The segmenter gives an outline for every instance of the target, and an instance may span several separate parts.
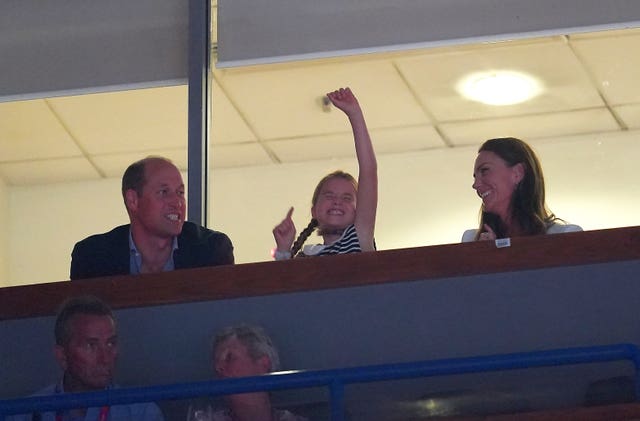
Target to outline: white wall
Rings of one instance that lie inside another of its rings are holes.
[[[9,237],[10,241],[10,266],[9,277],[12,285],[63,280],[69,278],[70,253],[75,242],[93,233],[104,232],[114,226],[128,221],[121,197],[119,180],[109,179],[105,180],[11,188]]]
[[[9,264],[8,247],[9,241],[8,228],[10,224],[9,221],[9,206],[8,202],[9,198],[8,189],[4,181],[0,177],[0,222],[0,247],[0,287],[8,285],[9,269]]]
[[[473,163],[476,153],[475,147],[379,156],[380,197],[376,237],[379,250],[458,242],[464,229],[476,227],[480,201],[471,188]],[[127,221],[119,190],[120,179],[107,179],[98,181],[11,188],[9,204],[9,280],[12,285],[68,279],[70,253],[74,243],[92,233],[102,232]],[[640,156],[640,145],[637,141],[638,132],[626,132],[612,136],[596,135],[568,138],[552,144],[544,140],[532,142],[542,161],[545,172],[549,205],[558,216],[589,229],[640,225],[640,189],[635,172],[634,157]],[[289,206],[295,206],[294,219],[299,230],[308,223],[311,194],[316,182],[327,172],[338,169],[355,172],[355,161],[345,160],[221,170],[214,172],[211,226],[228,234],[234,242],[237,263],[269,260],[273,242],[271,230],[284,216]],[[444,172],[435,173],[430,170],[443,161],[448,162]]]

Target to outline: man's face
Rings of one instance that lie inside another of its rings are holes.
[[[118,353],[117,338],[114,320],[108,315],[77,314],[70,319],[69,324],[70,339],[66,345],[56,345],[55,354],[59,363],[64,370],[64,387],[66,392],[78,392],[103,389],[111,383],[113,376]]]
[[[132,223],[138,225],[148,235],[152,237],[169,238],[180,234],[185,220],[186,208],[185,189],[181,174],[174,165],[163,160],[150,160],[145,166],[145,178],[146,182],[140,196],[133,190],[127,191],[127,201],[131,217]]]
[[[222,378],[254,376],[268,373],[270,365],[268,356],[264,356],[254,359],[250,356],[248,348],[236,337],[232,336],[217,346],[214,353],[213,360],[214,370],[217,375]]]

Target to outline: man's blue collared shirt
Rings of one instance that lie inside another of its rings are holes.
[[[129,237],[130,259],[130,269],[129,273],[133,275],[141,273],[142,261],[142,257],[135,244],[132,237],[131,230],[129,230]],[[174,253],[178,248],[178,244],[177,237],[174,237],[173,240],[172,251],[169,258],[165,264],[163,268],[163,272],[175,270],[174,257]]]

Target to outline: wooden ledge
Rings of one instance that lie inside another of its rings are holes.
[[[640,227],[622,228],[511,239],[511,247],[496,248],[494,242],[482,242],[443,245],[316,258],[296,259],[288,261],[255,263],[174,271],[160,274],[109,277],[70,282],[60,282],[0,288],[0,320],[53,315],[61,302],[67,297],[84,294],[93,294],[109,302],[113,308],[140,307],[323,289],[351,287],[383,283],[433,279],[564,266],[582,265],[640,259]]]

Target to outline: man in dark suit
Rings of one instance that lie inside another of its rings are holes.
[[[233,248],[231,241],[224,233],[210,230],[185,220],[186,208],[185,188],[180,172],[170,160],[160,157],[149,157],[129,165],[122,178],[122,193],[131,224],[117,227],[107,233],[93,235],[77,243],[73,248],[70,275],[71,280],[116,275],[162,272],[177,269],[221,265],[234,263]]]

